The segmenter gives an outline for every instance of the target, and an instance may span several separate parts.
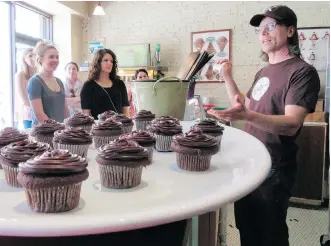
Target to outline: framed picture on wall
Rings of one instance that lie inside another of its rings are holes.
[[[191,33],[191,52],[201,51],[205,51],[215,54],[211,60],[198,72],[196,81],[199,83],[218,83],[223,81],[220,71],[222,66],[217,63],[225,59],[231,60],[231,29],[224,29],[222,30],[214,30],[194,32]]]
[[[306,62],[312,65],[319,71],[323,71],[327,70],[328,61],[330,60],[329,53],[330,31],[330,27],[307,27],[303,28],[298,28],[300,50],[303,57]]]

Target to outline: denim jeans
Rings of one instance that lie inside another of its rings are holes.
[[[28,120],[23,120],[23,125],[25,129],[32,128],[32,121]]]

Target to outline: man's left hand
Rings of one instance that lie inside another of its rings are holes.
[[[239,120],[246,120],[249,112],[249,110],[245,107],[244,102],[242,102],[239,95],[236,95],[235,98],[235,104],[232,108],[225,110],[214,110],[212,109],[208,111],[208,113],[218,118],[219,119],[229,122]]]

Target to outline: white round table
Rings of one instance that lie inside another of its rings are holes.
[[[172,222],[190,218],[214,210],[239,199],[252,191],[264,181],[271,167],[271,161],[269,153],[260,141],[244,132],[224,125],[225,129],[220,152],[212,157],[210,170],[203,172],[190,172],[179,169],[176,165],[175,153],[161,153],[154,150],[154,162],[143,170],[142,183],[137,187],[130,189],[120,190],[101,188],[97,166],[95,161],[96,151],[93,147],[89,150],[88,159],[90,176],[82,185],[81,199],[78,208],[68,212],[53,214],[36,213],[30,210],[27,205],[23,188],[13,188],[5,183],[3,170],[0,170],[0,236],[28,236],[43,237],[98,234],[143,228]],[[186,133],[194,122],[181,122]]]

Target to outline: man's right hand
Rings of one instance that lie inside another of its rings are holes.
[[[231,61],[230,61],[226,59],[218,61],[217,60],[217,64],[222,65],[221,70],[221,74],[224,79],[228,78],[232,78],[232,65]]]

